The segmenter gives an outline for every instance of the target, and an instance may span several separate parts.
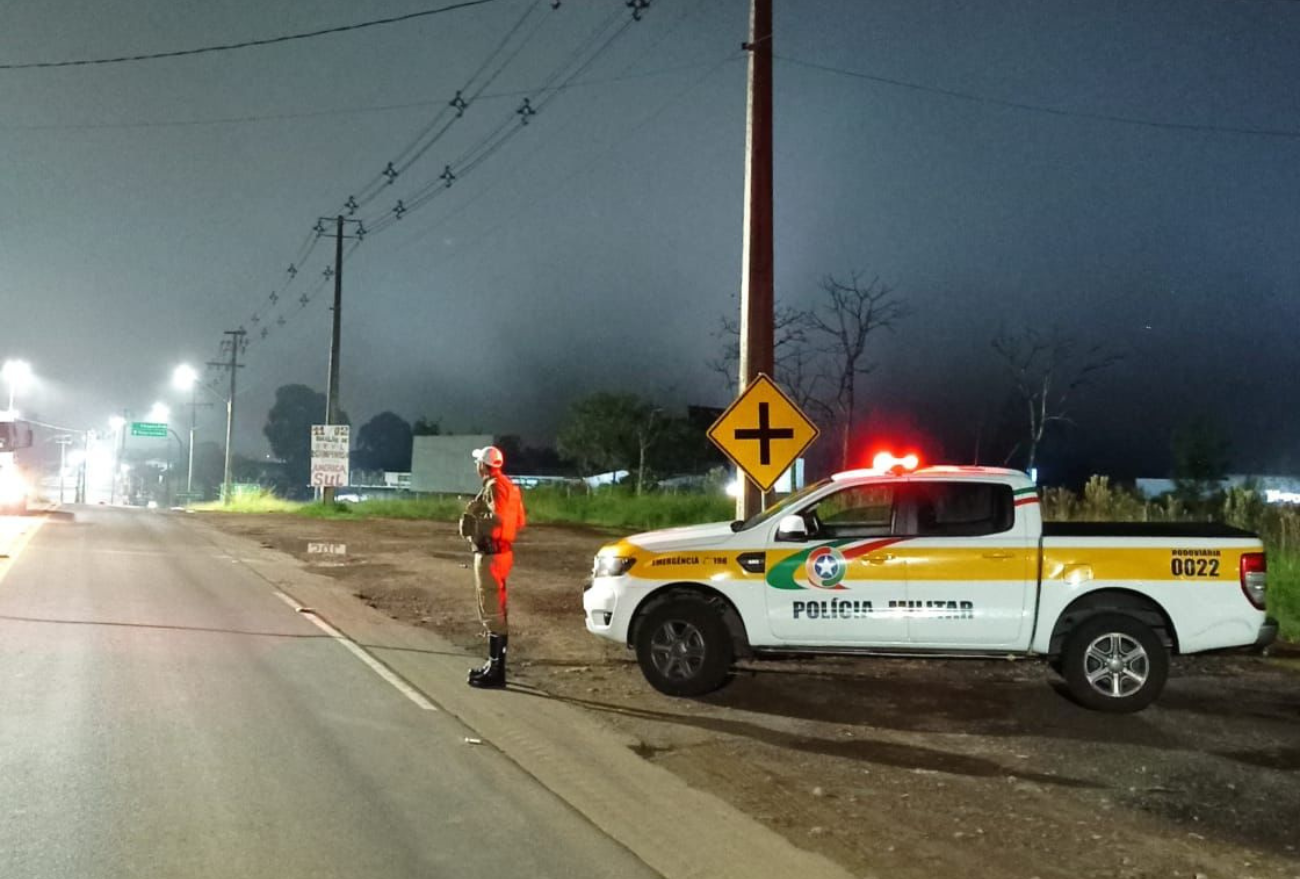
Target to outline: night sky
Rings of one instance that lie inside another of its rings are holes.
[[[515,55],[433,147],[357,213],[374,229],[345,264],[342,403],[356,425],[384,409],[438,418],[451,430],[515,433],[548,442],[573,398],[598,390],[631,390],[670,404],[724,405],[727,391],[710,368],[718,319],[737,313],[742,265],[746,0],[657,0],[520,130],[430,201],[393,222],[391,210],[513,117],[520,103],[631,15],[621,0],[501,1],[385,26],[254,48],[127,64],[0,70],[0,308],[0,356],[28,358],[41,380],[18,399],[23,413],[78,427],[105,424],[111,412],[182,400],[167,384],[176,363],[215,360],[222,330],[245,326],[252,339],[240,377],[238,451],[264,454],[261,427],[277,386],[297,381],[325,390],[332,242],[323,241],[287,276],[318,217],[334,215],[410,145],[486,59]],[[913,314],[872,346],[877,367],[860,394],[872,439],[890,433],[928,441],[954,462],[971,458],[976,424],[1002,411],[1008,388],[988,343],[1003,328],[1055,328],[1124,357],[1071,408],[1078,426],[1056,436],[1045,454],[1048,468],[1163,475],[1173,428],[1206,417],[1231,438],[1235,471],[1300,471],[1296,334],[1300,277],[1300,3],[1269,0],[1138,2],[776,0],[776,277],[781,300],[806,305],[824,274],[880,276],[908,302]],[[0,13],[0,65],[181,50],[303,32],[429,9],[437,0],[235,0],[225,3],[10,1]],[[222,437],[221,406],[200,413],[199,440]],[[504,55],[492,53],[518,24]]]

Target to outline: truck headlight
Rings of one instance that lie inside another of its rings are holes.
[[[626,574],[635,563],[635,558],[607,555],[609,556],[596,556],[593,567],[593,577],[617,577]]]

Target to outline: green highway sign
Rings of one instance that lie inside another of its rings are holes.
[[[134,436],[167,438],[168,433],[168,426],[164,423],[140,422],[132,422],[131,427],[131,435]]]

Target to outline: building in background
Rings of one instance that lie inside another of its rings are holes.
[[[495,443],[492,435],[436,435],[413,437],[410,489],[414,492],[448,494],[475,494],[483,487],[472,458],[473,450]],[[507,458],[505,469],[507,473],[511,472],[511,463]]]

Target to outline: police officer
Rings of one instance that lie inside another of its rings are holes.
[[[506,685],[506,658],[508,639],[507,608],[507,579],[513,564],[513,543],[526,518],[520,490],[502,471],[504,456],[494,445],[473,451],[473,458],[483,485],[481,492],[470,502],[460,520],[460,534],[470,542],[474,553],[474,573],[480,619],[489,637],[489,659],[481,668],[469,670],[468,681],[470,686],[478,688],[500,688]]]

